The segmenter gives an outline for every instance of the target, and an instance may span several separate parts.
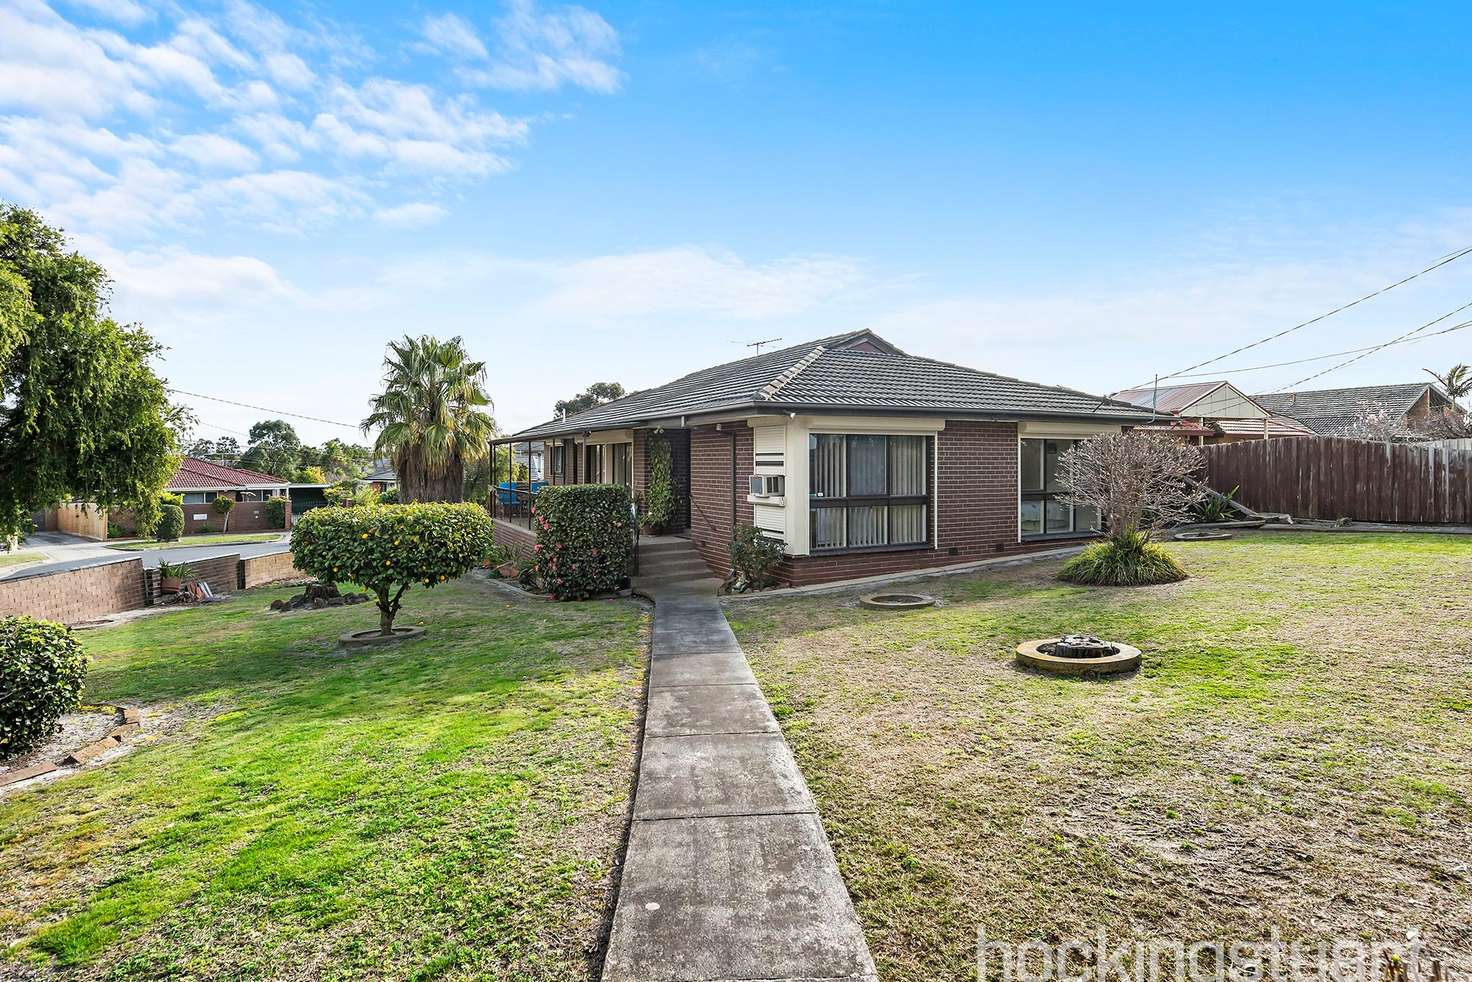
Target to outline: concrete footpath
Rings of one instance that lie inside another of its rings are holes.
[[[711,982],[733,980],[876,980],[874,965],[809,791],[712,591],[675,587],[657,590],[646,723],[631,831],[603,976],[604,982]]]

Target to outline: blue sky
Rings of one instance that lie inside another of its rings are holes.
[[[114,314],[143,323],[169,347],[163,371],[178,388],[353,423],[377,384],[384,341],[403,332],[460,335],[488,365],[499,420],[510,429],[545,419],[554,401],[601,379],[642,387],[745,352],[745,341],[782,336],[786,343],[871,326],[907,350],[1040,381],[1106,392],[1169,373],[1315,315],[1472,244],[1465,51],[1472,14],[1464,5],[1237,5],[1229,10],[1162,4],[1109,12],[1100,5],[739,5],[664,3],[335,4],[0,0],[0,196],[43,210],[115,273]],[[1352,311],[1220,364],[1235,369],[1376,344],[1472,300],[1472,256]],[[1472,357],[1471,330],[1386,350],[1313,384],[1402,382]],[[246,429],[262,412],[190,399],[208,436]],[[1332,361],[1228,376],[1250,392],[1283,388]],[[305,439],[352,435],[339,427],[296,420]]]

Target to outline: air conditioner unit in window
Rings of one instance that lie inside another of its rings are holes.
[[[750,495],[754,497],[771,497],[783,495],[785,484],[784,475],[778,474],[755,474],[750,477]]]

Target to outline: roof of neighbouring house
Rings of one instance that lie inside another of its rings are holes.
[[[1238,436],[1263,437],[1266,430],[1266,436],[1273,438],[1286,437],[1315,437],[1319,435],[1309,427],[1298,421],[1284,416],[1271,416],[1265,419],[1259,418],[1213,418],[1212,422],[1223,435]]]
[[[1349,428],[1369,409],[1384,406],[1390,413],[1401,414],[1409,412],[1428,390],[1441,394],[1432,383],[1418,383],[1275,393],[1255,395],[1253,399],[1274,415],[1287,416],[1299,421],[1321,435],[1335,435]]]
[[[215,490],[235,488],[283,487],[290,483],[284,479],[260,472],[236,467],[231,467],[192,457],[184,457],[166,487],[168,491],[193,490]]]
[[[1146,409],[1153,408],[1161,412],[1176,413],[1198,402],[1227,383],[1221,380],[1205,382],[1130,389],[1114,393],[1112,398]]]
[[[382,483],[391,482],[397,483],[397,476],[391,461],[386,459],[372,461],[370,472],[363,480]]]
[[[567,418],[546,422],[513,435],[521,440],[648,424],[654,421],[732,411],[772,412],[877,411],[893,413],[953,413],[1031,418],[1086,418],[1107,422],[1141,422],[1151,414],[1130,404],[1070,389],[1028,382],[905,353],[874,333],[865,330],[846,333],[704,369],[661,386],[637,392]]]

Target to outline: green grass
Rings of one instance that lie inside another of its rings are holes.
[[[8,552],[0,553],[0,567],[14,566],[42,560],[46,558],[44,553],[32,550],[28,551]]]
[[[205,533],[181,536],[178,540],[167,542],[148,540],[131,541],[108,545],[108,548],[125,551],[140,551],[214,545],[230,545],[276,541],[285,533],[277,530],[276,532],[231,534],[225,533]]]
[[[343,657],[334,644],[340,632],[377,624],[372,605],[282,615],[264,609],[288,590],[256,591],[221,606],[154,616],[82,635],[93,662],[84,699],[142,704],[151,728],[128,756],[0,801],[0,960],[47,962],[78,978],[417,978],[583,979],[591,976],[629,793],[641,685],[644,615],[623,602],[556,605],[508,598],[481,580],[467,579],[430,591],[411,591],[399,623],[429,625],[426,638]]]
[[[1464,957],[1472,894],[1465,864],[1472,842],[1472,541],[1458,536],[1261,533],[1222,542],[1168,544],[1191,575],[1185,582],[1125,589],[1060,584],[1056,559],[922,582],[942,605],[908,614],[860,609],[856,592],[732,602],[726,608],[813,792],[885,980],[974,979],[976,930],[1014,942],[1087,936],[1104,926],[1114,940],[1161,937],[1190,941],[1262,937],[1271,926],[1288,938],[1364,937],[1398,939],[1417,926],[1431,955]],[[1016,643],[1075,630],[1138,644],[1145,658],[1139,674],[1106,681],[1050,678],[1015,667]]]

